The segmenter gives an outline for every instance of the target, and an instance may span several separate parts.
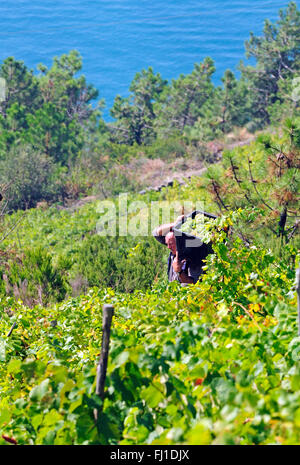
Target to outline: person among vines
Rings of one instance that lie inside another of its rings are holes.
[[[168,278],[170,282],[177,280],[182,283],[189,284],[195,284],[199,279],[203,271],[202,266],[189,263],[187,259],[180,260],[176,246],[176,240],[174,231],[174,227],[177,223],[181,222],[185,215],[179,215],[175,222],[167,224],[163,224],[155,228],[152,233],[155,239],[162,244],[167,246],[170,251],[168,259]]]

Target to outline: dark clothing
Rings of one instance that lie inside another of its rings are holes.
[[[182,270],[186,271],[189,277],[193,278],[194,283],[196,283],[203,272],[202,266],[200,265],[189,264],[187,261],[183,266]],[[171,251],[168,258],[168,277],[170,282],[176,280],[180,281],[179,280],[179,274],[175,272],[172,265],[175,257]],[[157,229],[156,227],[152,233],[152,234],[157,241],[164,245],[166,245],[165,240],[165,236],[161,236],[157,235]]]

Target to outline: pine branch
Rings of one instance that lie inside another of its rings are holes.
[[[238,169],[233,163],[232,158],[230,158],[231,167],[233,172],[234,178],[240,189],[243,192],[244,196],[251,206],[253,206],[253,203],[248,196],[248,191],[246,194],[240,185],[241,182],[242,184],[242,181],[238,179],[236,172],[237,168]]]
[[[298,220],[294,223],[296,224],[292,227],[290,232],[288,236],[287,237],[287,241],[289,242],[292,238],[296,232],[299,228],[299,224],[300,222]]]
[[[272,211],[273,211],[273,208],[268,205],[262,198],[259,193],[256,186],[256,182],[253,177],[251,167],[251,163],[252,163],[249,158],[249,155],[248,158],[248,163],[250,178],[253,185],[254,189],[258,196],[261,202],[268,208]]]
[[[216,182],[214,181],[212,181],[212,185],[217,198],[222,206],[223,206],[224,209],[228,211],[228,208],[227,207],[222,200],[219,194],[218,190],[218,186]],[[220,210],[222,211],[221,208]]]
[[[280,219],[278,225],[278,232],[277,236],[283,236],[287,218],[287,206],[284,206],[283,210],[280,215]]]

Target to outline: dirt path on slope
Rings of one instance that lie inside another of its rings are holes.
[[[160,191],[163,187],[172,186],[175,180],[182,185],[186,183],[191,177],[200,176],[207,170],[202,160],[183,158],[179,158],[172,161],[168,162],[159,158],[154,159],[144,158],[131,160],[126,166],[121,166],[120,169],[125,173],[133,173],[132,178],[137,181],[139,185],[144,187],[137,193],[144,194],[150,190]],[[248,133],[244,140],[238,140],[231,143],[223,144],[213,141],[208,143],[207,147],[210,153],[209,160],[210,163],[216,163],[222,159],[223,150],[233,150],[234,148],[244,146],[249,144],[256,139],[257,135],[251,135]],[[71,201],[69,205],[65,206],[60,206],[57,208],[74,211],[88,203],[103,199],[103,197],[100,193],[99,195],[91,195],[75,201]]]

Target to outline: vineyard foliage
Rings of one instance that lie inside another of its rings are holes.
[[[246,45],[247,56],[256,59],[256,66],[240,65],[241,77],[238,81],[229,69],[222,79],[223,87],[215,87],[211,81],[215,63],[209,58],[196,65],[192,73],[169,83],[150,68],[135,75],[128,98],[116,97],[112,112],[115,122],[105,124],[101,116],[102,101],[94,110],[91,105],[98,92],[80,76],[81,56],[74,51],[55,59],[51,68],[40,65],[38,77],[21,62],[8,58],[0,67],[0,77],[9,80],[7,99],[0,104],[0,178],[1,188],[0,248],[0,444],[121,444],[128,445],[151,444],[300,444],[300,344],[295,273],[300,264],[299,248],[300,132],[298,88],[300,12],[292,1],[275,25],[266,20],[262,38],[251,35]],[[158,224],[174,222],[183,209],[186,215],[197,209],[218,216],[215,220],[194,224],[189,220],[182,226],[212,245],[200,283],[183,286],[178,282],[167,283],[167,250],[150,233]],[[153,168],[155,159],[167,161],[176,172],[176,159],[188,164],[195,159],[206,164],[203,174],[157,189],[149,188],[137,193],[140,180],[134,181],[135,173],[127,173],[131,161],[147,161]],[[114,304],[104,401],[96,395],[96,368],[101,349],[103,304]],[[243,132],[253,140],[235,143],[216,158],[208,149]],[[136,227],[137,234],[121,235],[119,225],[113,234],[101,235],[105,214],[108,229],[121,219]],[[170,220],[152,222],[150,211],[153,204],[171,206]],[[109,198],[128,190],[125,221],[120,197]],[[99,411],[98,422],[94,418],[95,408]],[[90,197],[78,200],[82,194]]]
[[[300,440],[300,339],[297,335],[297,322],[294,263],[277,259],[272,252],[257,246],[245,247],[242,240],[233,236],[225,243],[225,226],[235,227],[245,213],[238,211],[217,219],[217,228],[206,238],[213,241],[214,253],[208,257],[206,274],[201,283],[183,288],[177,283],[157,283],[150,289],[126,294],[107,288],[93,288],[87,294],[47,307],[37,306],[30,308],[8,296],[1,299],[1,344],[5,356],[0,364],[1,375],[0,428],[2,445],[10,440],[23,444],[297,444]],[[95,394],[96,363],[101,345],[102,306],[105,302],[115,304],[104,405]],[[93,409],[102,406],[103,410],[96,425],[93,416]],[[15,321],[16,325],[9,337],[6,336]]]

